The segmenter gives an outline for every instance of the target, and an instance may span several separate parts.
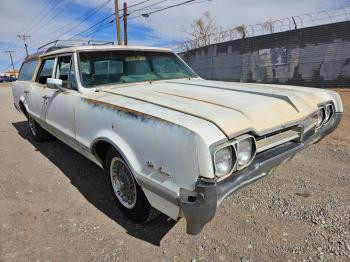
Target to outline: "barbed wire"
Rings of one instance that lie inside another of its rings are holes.
[[[250,25],[245,25],[243,24],[232,28],[214,33],[208,35],[185,41],[176,44],[176,49],[180,52],[186,51],[205,46],[218,43],[262,35],[276,33],[320,25],[346,21],[350,19],[350,6],[330,10],[326,10],[289,17],[273,20],[269,20],[262,23]]]

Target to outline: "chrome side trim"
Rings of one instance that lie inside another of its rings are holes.
[[[89,148],[80,143],[74,138],[67,135],[63,132],[56,128],[46,123],[46,122],[39,118],[32,115],[30,116],[44,129],[59,140],[65,144],[85,157],[100,167],[103,168],[101,164],[91,152]]]

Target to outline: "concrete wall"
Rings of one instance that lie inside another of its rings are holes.
[[[350,21],[343,22],[266,35],[231,41],[204,47],[180,54],[185,60],[202,78],[215,80],[234,81],[289,84],[322,87],[332,87],[337,86],[350,87]]]

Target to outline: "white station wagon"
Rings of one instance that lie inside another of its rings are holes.
[[[129,218],[139,223],[146,222],[159,211],[176,220],[184,216],[187,222],[187,234],[198,234],[213,217],[217,208],[226,197],[242,187],[267,175],[275,167],[287,161],[308,145],[318,141],[338,127],[343,111],[341,100],[337,93],[329,90],[302,87],[262,84],[210,81],[202,79],[174,53],[170,49],[124,46],[79,46],[61,47],[57,45],[26,58],[21,68],[18,81],[13,84],[14,106],[27,117],[30,130],[35,140],[39,142],[47,140],[53,135],[104,169],[114,195],[116,206]]]

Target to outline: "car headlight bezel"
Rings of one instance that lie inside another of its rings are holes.
[[[245,134],[231,141],[220,146],[215,150],[213,158],[214,172],[216,177],[220,179],[228,176],[232,174],[233,172],[238,171],[250,165],[253,160],[254,160],[256,153],[256,142],[254,136],[246,134]],[[232,162],[229,169],[225,172],[224,173],[220,172],[219,171],[217,163],[217,158],[218,158],[217,154],[220,153],[220,150],[224,150],[230,148],[232,156],[231,157]],[[239,164],[239,155],[242,150],[242,146],[241,148],[240,145],[241,143],[246,141],[249,140],[251,144],[251,147],[252,151],[248,161],[244,163]]]
[[[322,105],[320,108],[319,106],[317,113],[317,117],[316,128],[318,128],[322,126],[325,118],[325,109]]]
[[[335,111],[334,109],[334,105],[332,102],[328,102],[321,105],[319,105],[318,110],[316,114],[317,118],[316,127],[316,129],[318,129],[330,122],[333,116]]]
[[[236,156],[237,156],[235,147],[230,144],[229,145],[225,145],[218,148],[216,150],[214,154],[214,161],[215,175],[220,178],[232,173],[232,170],[235,168],[237,160],[236,161]],[[228,166],[227,170],[225,172],[221,171],[218,170],[220,169],[218,166],[218,158],[220,158],[219,154],[223,152],[225,150],[226,150],[230,152],[231,156],[230,155],[231,162]]]
[[[334,111],[333,104],[329,103],[330,104],[327,104],[324,106],[325,110],[325,118],[323,122],[323,125],[328,123],[331,119],[334,113]]]
[[[240,138],[236,144],[237,146],[237,170],[240,170],[244,168],[249,165],[254,160],[256,153],[256,141],[254,136],[248,135],[244,135],[246,136],[240,137]],[[250,140],[251,148],[252,151],[250,156],[249,160],[243,163],[240,163],[239,160],[242,149],[242,143]]]

